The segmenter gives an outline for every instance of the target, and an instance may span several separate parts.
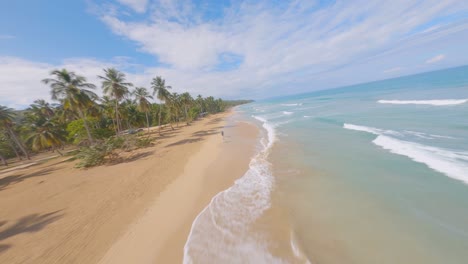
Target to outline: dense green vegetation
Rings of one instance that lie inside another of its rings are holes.
[[[221,112],[230,107],[241,104],[251,102],[243,100],[235,101],[224,101],[210,96],[205,98],[200,95],[194,98],[187,92],[181,94],[173,93],[162,77],[158,76],[153,79],[149,90],[144,87],[137,87],[133,88],[133,84],[127,81],[125,74],[113,68],[104,69],[103,75],[98,76],[102,81],[101,86],[104,96],[100,97],[94,92],[97,88],[95,84],[88,83],[85,78],[65,69],[53,71],[43,82],[50,86],[52,103],[42,99],[36,100],[27,110],[19,111],[0,105],[0,161],[7,166],[7,159],[15,156],[20,160],[24,158],[30,159],[30,155],[42,151],[55,151],[62,156],[61,150],[66,145],[73,144],[81,147],[77,157],[82,159],[79,166],[85,167],[97,165],[103,162],[104,157],[112,157],[116,149],[132,149],[150,144],[149,140],[140,138],[133,135],[137,128],[145,127],[149,130],[149,126],[160,125],[159,132],[160,134],[162,125],[169,124],[171,128],[181,122],[188,124],[192,121],[203,115]],[[161,103],[154,103],[152,98],[157,98]]]

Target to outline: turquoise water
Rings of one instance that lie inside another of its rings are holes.
[[[274,180],[273,194],[287,213],[298,243],[312,263],[468,263],[468,66],[300,95],[261,101],[238,108],[246,118],[267,129],[273,146],[267,158],[271,166]]]

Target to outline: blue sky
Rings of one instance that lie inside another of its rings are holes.
[[[468,64],[468,2],[456,0],[436,1],[405,0],[385,1],[297,1],[276,0],[268,1],[140,0],[51,0],[45,1],[16,0],[0,2],[0,104],[22,109],[37,98],[49,99],[49,88],[40,82],[51,70],[64,67],[86,77],[90,81],[100,85],[96,75],[101,74],[104,67],[115,67],[125,72],[129,80],[140,86],[149,86],[152,77],[160,75],[177,91],[188,90],[193,94],[212,95],[228,98],[262,98],[323,89]]]

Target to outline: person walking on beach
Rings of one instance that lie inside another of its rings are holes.
[[[224,131],[221,131],[221,135],[223,138],[224,140]]]

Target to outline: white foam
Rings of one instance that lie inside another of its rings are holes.
[[[196,218],[192,224],[191,230],[184,248],[184,263],[283,263],[284,261],[272,255],[268,250],[268,245],[260,234],[254,235],[250,228],[251,224],[263,214],[270,206],[270,195],[274,182],[269,163],[267,158],[276,138],[275,128],[262,117],[252,116],[262,122],[267,134],[261,141],[263,147],[253,158],[246,173],[240,179],[236,180],[234,185],[214,196],[209,204]]]
[[[408,141],[397,139],[389,136],[389,130],[384,130],[376,128],[348,124],[344,124],[343,127],[347,129],[365,132],[377,135],[377,138],[372,141],[375,144],[395,154],[406,156],[414,161],[425,164],[425,165],[434,170],[442,173],[454,179],[456,179],[468,184],[468,152],[457,151],[439,148]]]
[[[375,144],[393,153],[406,156],[415,161],[426,165],[430,168],[446,175],[450,177],[464,182],[468,184],[468,152],[458,152],[424,145],[412,142],[400,140],[385,136],[380,135],[372,142]]]
[[[303,104],[301,103],[287,103],[283,104],[280,105],[284,106],[300,106]]]
[[[343,127],[346,129],[359,131],[366,132],[376,135],[380,135],[382,134],[400,136],[401,134],[401,133],[391,130],[386,130],[375,128],[363,126],[356,125],[344,123]]]
[[[405,130],[405,134],[406,133],[425,139],[443,138],[448,139],[455,139],[455,138],[447,136],[443,136],[434,134],[428,134],[420,132]]]
[[[286,115],[292,115],[293,113],[294,112],[284,111],[283,110],[283,114]]]
[[[468,102],[468,99],[441,99],[437,100],[379,100],[376,102],[383,104],[396,104],[403,105],[407,104],[426,105],[441,106],[462,104]]]

